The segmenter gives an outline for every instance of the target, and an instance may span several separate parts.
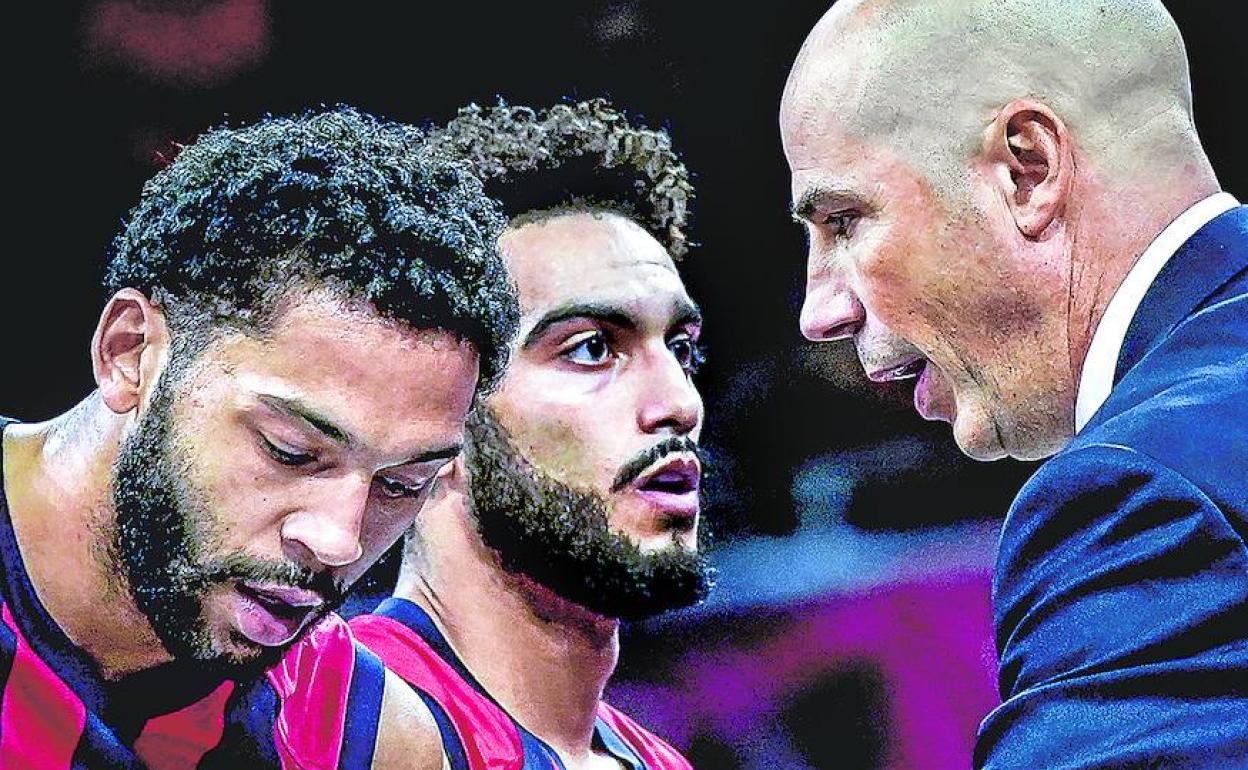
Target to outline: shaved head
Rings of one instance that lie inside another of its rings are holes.
[[[1157,0],[840,0],[824,15],[805,41],[786,84],[779,119],[790,172],[793,214],[809,234],[806,298],[799,323],[810,340],[853,339],[866,373],[876,379],[917,375],[915,406],[921,415],[950,422],[959,445],[970,457],[1037,459],[1057,451],[1073,436],[1075,391],[1089,342],[1109,300],[1143,249],[1178,214],[1219,188],[1196,134],[1185,50],[1176,24]]]
[[[1045,103],[1064,121],[1083,154],[1100,173],[1116,177],[1137,176],[1156,167],[1158,158],[1182,165],[1198,144],[1193,123],[1188,66],[1180,33],[1162,4],[1153,0],[843,0],[835,4],[809,35],[793,68],[785,90],[782,114],[833,117],[853,137],[904,149],[908,160],[941,191],[964,190],[969,160],[980,145],[982,132],[1002,107],[1014,99],[1029,98]]]

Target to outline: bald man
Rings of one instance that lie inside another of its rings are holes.
[[[1161,4],[1147,0],[842,0],[823,17],[804,44],[786,85],[780,118],[796,216],[809,232],[808,278],[800,327],[812,341],[852,339],[868,376],[875,380],[915,379],[914,406],[925,418],[949,421],[960,449],[974,458],[1050,458],[1021,491],[1004,524],[993,594],[1003,702],[981,725],[974,765],[987,768],[1248,767],[1248,247],[1248,210],[1221,189],[1194,128],[1187,61],[1179,31]]]

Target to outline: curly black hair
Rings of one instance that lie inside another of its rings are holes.
[[[112,244],[104,285],[111,293],[128,286],[144,292],[165,310],[175,337],[181,331],[210,334],[225,329],[263,335],[292,288],[326,288],[347,299],[369,303],[384,316],[418,329],[443,329],[474,345],[480,356],[480,392],[487,392],[498,380],[506,364],[508,344],[518,325],[518,302],[495,243],[505,223],[496,203],[485,196],[480,181],[461,166],[421,150],[422,134],[417,128],[379,119],[345,106],[288,117],[267,117],[246,128],[221,127],[205,133],[148,182]]]
[[[637,125],[602,98],[555,105],[540,113],[526,106],[509,105],[501,100],[488,110],[475,104],[462,108],[446,126],[431,128],[427,142],[431,150],[468,161],[485,182],[487,192],[499,201],[513,221],[521,222],[564,211],[598,210],[621,213],[646,228],[677,260],[687,254],[690,205],[695,193],[687,169],[673,150],[668,132]]]

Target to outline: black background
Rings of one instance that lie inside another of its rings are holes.
[[[106,245],[171,141],[187,142],[208,125],[340,102],[408,122],[445,121],[462,104],[496,98],[543,107],[563,97],[607,96],[651,124],[668,126],[699,187],[694,238],[702,244],[682,267],[693,294],[705,308],[710,361],[700,380],[708,405],[707,442],[721,457],[715,515],[722,538],[748,532],[782,534],[797,526],[788,491],[794,465],[817,453],[851,452],[862,469],[847,516],[872,528],[906,528],[927,523],[1000,514],[1027,468],[1010,463],[980,465],[960,458],[945,425],[925,425],[912,413],[908,386],[867,386],[846,346],[815,349],[800,341],[796,322],[802,287],[803,237],[787,216],[788,182],[775,119],[781,88],[795,52],[827,2],[787,0],[749,5],[705,2],[355,3],[184,0],[180,2],[27,3],[7,10],[8,66],[6,181],[7,244],[0,267],[0,413],[36,420],[60,413],[91,390],[87,345],[104,298],[98,288]],[[1200,134],[1226,189],[1248,197],[1248,152],[1242,120],[1245,63],[1242,2],[1168,2],[1189,44]],[[101,21],[128,5],[128,35],[141,37],[143,19],[178,17],[197,54],[180,51],[177,36],[146,37],[147,55],[128,53]],[[211,63],[193,68],[196,55]]]

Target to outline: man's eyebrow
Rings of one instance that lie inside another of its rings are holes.
[[[578,318],[585,318],[610,324],[626,330],[635,330],[638,326],[636,319],[627,312],[614,304],[599,302],[572,302],[547,311],[525,336],[522,347],[527,348],[536,343],[549,327],[567,320]],[[690,298],[682,297],[676,300],[671,326],[676,326],[702,323],[702,314],[700,308]]]
[[[336,443],[346,446],[353,446],[356,442],[349,432],[338,426],[330,419],[298,400],[269,394],[259,394],[258,400],[270,407],[287,415],[303,421]]]
[[[678,300],[673,317],[672,326],[693,325],[701,326],[703,322],[702,312],[698,305],[691,298],[683,297]]]
[[[525,336],[522,347],[527,348],[534,344],[548,328],[564,321],[577,318],[586,318],[604,322],[629,330],[637,328],[636,320],[617,305],[598,302],[572,302],[552,309],[543,315]]]
[[[440,449],[432,450],[420,454],[400,464],[400,465],[419,464],[442,460],[448,460],[452,459],[460,453],[463,447],[462,443],[457,443]]]
[[[303,421],[336,443],[349,447],[357,445],[357,441],[349,432],[333,423],[333,421],[297,399],[283,397],[270,394],[259,394],[258,400],[270,407],[287,415]],[[423,452],[395,465],[423,464],[435,461],[452,459],[462,451],[462,441],[447,446]]]
[[[838,188],[823,186],[817,186],[806,189],[791,208],[791,215],[795,221],[812,221],[816,211],[821,206],[828,207],[841,206],[849,204],[861,205],[861,197],[849,191]]]

